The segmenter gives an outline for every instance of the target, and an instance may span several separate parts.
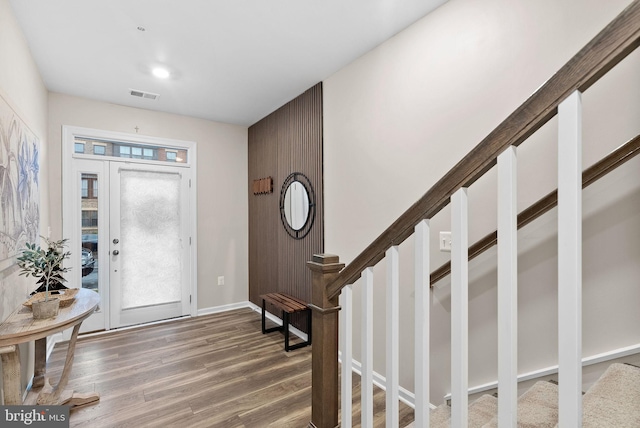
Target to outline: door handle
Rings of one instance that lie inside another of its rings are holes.
[[[117,256],[119,253],[119,251],[117,250],[115,250],[111,253],[115,256]]]

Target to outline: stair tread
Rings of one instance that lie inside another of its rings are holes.
[[[497,407],[498,405],[497,398],[492,395],[485,394],[472,403],[469,407],[469,419],[468,428],[481,428],[495,417],[497,413]]]
[[[601,428],[605,427],[628,428],[640,428],[640,367],[625,364],[613,363],[583,397],[583,428]],[[518,398],[518,428],[550,428],[557,427],[558,417],[558,385],[547,381],[539,381]],[[469,428],[497,428],[497,398],[491,395],[484,395],[469,405]],[[450,428],[451,409],[448,405],[443,404],[430,412],[430,428]],[[414,427],[413,423],[408,427]]]
[[[583,397],[583,428],[593,428],[607,426],[621,428],[636,428],[640,426],[640,369],[629,365],[613,363]]]
[[[435,409],[430,412],[430,428],[448,428],[450,425],[451,408],[446,404],[442,404]]]
[[[497,409],[497,399],[490,395],[484,395],[479,398],[469,405],[468,420],[468,428],[480,428],[495,416]],[[450,427],[451,409],[447,404],[443,404],[430,412],[430,428],[446,428]]]
[[[558,386],[550,382],[545,381],[541,381],[535,383],[532,387],[519,397],[518,402],[518,428],[552,428],[557,424],[558,418]],[[495,417],[489,422],[482,428],[498,428],[497,417]]]

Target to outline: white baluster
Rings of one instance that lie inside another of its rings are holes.
[[[352,424],[352,376],[353,354],[353,329],[352,314],[353,310],[352,297],[352,285],[347,285],[342,290],[340,297],[340,304],[341,308],[339,321],[340,327],[341,371],[341,427],[351,428]]]
[[[373,427],[373,322],[373,268],[369,267],[364,270],[362,276],[363,281],[362,288],[362,325],[361,362],[362,366],[361,381],[361,427]]]
[[[582,427],[582,273],[582,182],[582,167],[581,94],[576,90],[558,106],[558,126],[559,132],[558,155],[558,299],[559,315],[558,320],[559,358],[559,426],[565,428]]]
[[[387,264],[387,293],[386,310],[387,314],[386,333],[387,348],[386,353],[386,428],[397,428],[399,424],[399,337],[399,265],[398,246],[393,246],[387,250],[386,254]]]
[[[468,424],[468,197],[466,188],[461,188],[452,195],[452,220],[451,224],[452,232],[451,275],[451,359],[451,403],[452,407],[451,428],[466,428]]]
[[[517,165],[516,148],[512,146],[498,156],[498,427],[503,428],[509,428],[517,426],[517,314]]]
[[[429,220],[424,219],[415,227],[415,421],[414,426],[418,428],[429,428],[430,407],[429,382],[430,357],[429,352],[431,291],[430,293]]]

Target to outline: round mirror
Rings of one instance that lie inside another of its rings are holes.
[[[291,228],[297,231],[303,228],[307,220],[309,213],[309,196],[303,184],[298,181],[293,181],[288,187],[285,193],[284,206],[285,218]]]
[[[303,173],[296,172],[289,175],[282,185],[280,200],[281,219],[284,227],[288,234],[296,239],[301,239],[308,234],[313,224],[315,216],[315,197],[313,189],[309,180]]]

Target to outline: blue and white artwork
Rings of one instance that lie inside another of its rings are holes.
[[[31,131],[4,99],[0,96],[0,259],[0,270],[12,264],[11,260],[24,246],[26,242],[40,242],[39,235],[39,141],[35,134]]]

